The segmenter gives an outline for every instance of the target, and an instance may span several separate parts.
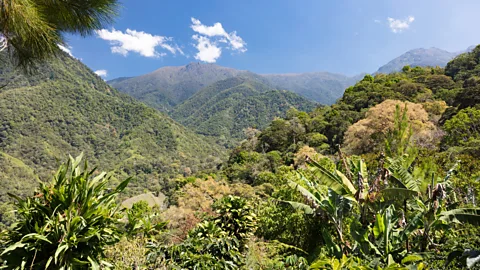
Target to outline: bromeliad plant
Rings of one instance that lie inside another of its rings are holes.
[[[95,174],[96,169],[89,170],[86,161],[82,163],[82,155],[76,158],[71,157],[66,163],[60,166],[51,183],[41,183],[39,190],[34,196],[23,199],[11,194],[16,200],[17,213],[19,218],[17,223],[3,235],[3,247],[0,257],[3,262],[2,268],[11,269],[100,269],[101,265],[110,265],[102,260],[104,247],[117,242],[121,235],[115,199],[126,187],[131,178],[127,179],[112,190],[106,188],[111,176],[105,173]]]

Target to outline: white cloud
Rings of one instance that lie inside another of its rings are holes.
[[[191,18],[193,25],[191,25],[191,28],[197,33],[211,37],[216,36],[222,36],[227,37],[228,33],[224,30],[222,24],[218,22],[216,23],[212,26],[207,26],[200,23],[202,22],[197,19],[193,18]]]
[[[400,33],[404,31],[405,30],[409,29],[411,23],[413,23],[415,19],[413,16],[410,16],[405,19],[404,20],[391,18],[390,17],[388,18],[389,26],[393,33]]]
[[[382,23],[381,22],[380,20],[376,19],[373,21],[378,24]]]
[[[158,58],[166,55],[166,52],[158,52],[156,48],[159,47],[173,54],[179,53],[183,55],[183,51],[178,46],[172,42],[172,38],[150,34],[145,32],[128,29],[124,32],[113,29],[111,31],[104,29],[96,31],[99,37],[104,40],[110,41],[112,53],[117,53],[127,57],[129,52],[134,52],[146,57]]]
[[[195,55],[195,59],[209,63],[215,63],[217,59],[221,56],[221,48],[211,43],[210,39],[207,38],[207,37],[195,35],[192,38],[198,42],[195,46],[199,52]]]
[[[73,55],[71,49],[72,51],[72,47],[67,45],[69,47],[64,46],[60,44],[57,44],[60,49],[68,54],[72,57],[75,58]]]
[[[108,73],[107,70],[98,70],[94,72],[96,74],[101,77],[107,77]]]
[[[195,55],[195,59],[206,62],[213,63],[221,56],[223,46],[224,47],[233,51],[240,52],[242,53],[247,51],[246,42],[241,37],[237,35],[236,31],[229,33],[226,32],[221,23],[218,22],[211,26],[202,25],[201,21],[195,18],[191,18],[192,23],[191,27],[197,34],[193,35],[192,39],[196,41],[195,47],[199,52]]]

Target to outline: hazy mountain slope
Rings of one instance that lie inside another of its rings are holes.
[[[292,91],[309,99],[324,104],[332,104],[343,95],[345,89],[350,86],[356,83],[356,77],[348,77],[344,75],[325,72],[317,72],[315,73],[287,74],[271,74],[263,75],[269,80],[271,84],[277,88]]]
[[[194,172],[203,168],[211,168],[219,162],[218,157],[223,155],[223,151],[200,136],[188,130],[165,115],[124,94],[119,93],[108,85],[80,62],[63,54],[59,60],[55,60],[41,67],[37,75],[27,76],[13,70],[7,63],[0,68],[0,85],[9,84],[0,90],[0,176],[2,180],[0,184],[0,202],[7,200],[6,192],[24,195],[35,188],[37,177],[45,181],[57,166],[57,159],[63,161],[69,154],[77,155],[83,152],[93,164],[103,170],[116,170],[118,176],[134,176],[135,180],[130,185],[130,193],[141,193],[147,188],[153,191],[162,189],[167,184],[168,178],[183,172],[188,167]]]
[[[460,54],[465,52],[470,51],[475,47],[473,46],[464,51],[458,52],[450,52],[440,49],[434,47],[427,49],[422,48],[416,49],[411,50],[392,60],[383,66],[378,69],[377,73],[388,73],[401,71],[404,66],[408,65],[412,67],[418,66],[422,67],[431,66],[435,67],[436,66],[444,67],[450,61],[455,57]]]
[[[225,138],[228,142],[232,137],[233,141],[243,138],[243,130],[248,127],[263,128],[274,118],[280,116],[284,116],[287,110],[293,107],[303,110],[309,110],[313,108],[315,104],[296,94],[288,91],[275,90],[266,85],[259,82],[240,77],[236,77],[217,82],[199,91],[189,99],[182,104],[176,107],[172,114],[173,118],[201,134]]]
[[[154,108],[164,111],[168,111],[176,105],[187,99],[199,90],[217,81],[236,76],[245,72],[242,71],[210,64],[191,63],[185,66],[171,67],[164,67],[145,75],[124,79],[116,79],[108,82],[114,87],[121,91],[130,95]]]

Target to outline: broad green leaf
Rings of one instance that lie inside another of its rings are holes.
[[[423,257],[417,254],[412,254],[403,258],[401,262],[403,264],[415,263],[418,262],[423,261]]]
[[[58,264],[58,258],[59,256],[62,252],[67,250],[68,248],[68,244],[63,244],[59,246],[56,251],[54,256],[55,262],[55,264]]]
[[[320,203],[319,198],[318,198],[308,190],[299,184],[292,181],[288,181],[288,185],[292,188],[297,190],[298,191],[305,197],[310,200],[317,202],[315,203]]]
[[[345,194],[346,192],[345,188],[344,188],[342,179],[337,175],[331,172],[316,162],[312,160],[306,162],[313,167],[312,168],[318,178],[317,180],[323,185],[324,185],[330,188],[336,192],[340,194]]]
[[[26,246],[26,244],[21,242],[18,242],[16,243],[12,245],[11,245],[4,250],[0,255],[3,255],[8,253],[18,248],[22,248]]]
[[[42,235],[35,233],[31,233],[24,236],[23,236],[21,241],[26,241],[35,239],[36,240],[41,240],[46,242],[50,244],[52,243],[48,238]]]
[[[314,210],[309,206],[305,204],[297,202],[289,201],[283,201],[281,202],[287,203],[293,207],[294,209],[303,211],[306,214],[313,214],[314,212]]]
[[[449,210],[451,211],[446,211],[441,213],[441,217],[439,219],[445,222],[450,222],[467,223],[475,225],[480,225],[480,208],[458,208],[460,209]]]
[[[90,263],[91,268],[94,270],[100,270],[100,267],[97,261],[93,259],[89,256],[87,258]]]
[[[357,191],[356,189],[350,180],[341,172],[337,170],[336,169],[336,173],[341,180],[342,182],[342,184],[349,195],[355,195]]]
[[[380,195],[387,200],[404,201],[402,200],[411,199],[419,196],[419,193],[415,191],[403,188],[388,188],[380,191]]]

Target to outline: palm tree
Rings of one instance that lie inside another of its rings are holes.
[[[64,34],[68,33],[73,34],[78,34],[85,36],[93,33],[93,31],[102,28],[106,23],[111,23],[115,15],[117,14],[118,0],[91,0],[87,1],[69,0],[0,0],[0,51],[7,51],[15,64],[25,68],[30,66],[54,55],[59,52],[59,45],[65,45]]]

